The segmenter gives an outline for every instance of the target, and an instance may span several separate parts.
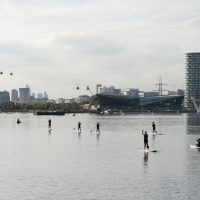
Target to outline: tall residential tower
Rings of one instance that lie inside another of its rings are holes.
[[[198,52],[194,53],[187,53],[186,56],[186,89],[185,102],[187,107],[192,108],[193,108],[193,105],[191,99],[192,98],[200,100],[200,53]]]

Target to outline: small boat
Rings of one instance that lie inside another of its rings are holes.
[[[65,115],[65,111],[35,111],[34,114],[37,115]]]

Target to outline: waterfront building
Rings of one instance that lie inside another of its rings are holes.
[[[151,92],[144,92],[143,98],[144,97],[152,97],[159,96],[159,92],[153,92],[155,91]]]
[[[24,103],[28,104],[30,99],[30,88],[28,87],[24,88],[19,88],[19,103]]]
[[[10,95],[8,91],[0,91],[0,105],[6,103],[10,102]]]
[[[186,56],[186,88],[185,101],[186,107],[190,108],[194,108],[191,98],[193,98],[199,100],[200,100],[200,53],[198,52],[194,53],[187,53]]]
[[[13,89],[11,92],[11,101],[15,103],[17,103],[19,101],[18,94],[18,90],[17,89]]]
[[[80,96],[76,99],[77,104],[78,103],[82,103],[91,101],[90,100],[90,97],[87,95],[82,95]]]
[[[60,98],[56,100],[56,103],[59,104],[64,104],[65,103],[65,99],[64,98]]]
[[[139,97],[139,89],[132,88],[128,90],[126,94],[126,95],[135,97]]]
[[[33,98],[33,96],[31,96],[29,100],[29,104],[33,105],[34,104],[46,104],[48,100],[45,98]]]
[[[103,94],[118,95],[122,94],[121,93],[121,89],[117,89],[113,86],[108,87],[104,86],[105,87],[100,88],[100,93]]]
[[[177,91],[177,95],[185,96],[184,95],[184,90],[182,89],[178,89]]]

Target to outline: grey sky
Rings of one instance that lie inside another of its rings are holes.
[[[32,91],[39,92],[46,90],[50,98],[56,98],[60,97],[69,98],[83,94],[87,94],[86,87],[88,84],[94,92],[97,82],[108,86],[112,85],[123,88],[138,88],[142,90],[151,90],[155,89],[154,85],[161,75],[164,82],[168,84],[169,89],[184,88],[185,66],[185,52],[199,52],[200,36],[200,2],[195,0],[179,0],[175,1],[169,0],[62,0],[0,0],[0,61],[1,67],[5,74],[1,77],[1,85],[0,90],[24,87],[26,83],[31,86]],[[14,71],[14,77],[9,77],[9,71]],[[75,89],[77,84],[81,85],[79,92]]]

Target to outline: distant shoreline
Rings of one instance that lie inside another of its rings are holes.
[[[112,114],[108,114],[110,115],[114,115],[131,114],[177,114],[192,113],[196,113],[196,111],[130,111],[116,110],[118,111],[113,111]],[[6,110],[0,110],[0,113],[6,113],[10,114],[15,113],[31,113],[33,114],[37,111],[33,110],[8,110],[4,109]],[[97,111],[66,111],[65,114],[83,114],[87,113],[92,114],[107,115],[106,114],[100,113],[95,112]],[[46,110],[40,110],[44,112],[49,112]]]

